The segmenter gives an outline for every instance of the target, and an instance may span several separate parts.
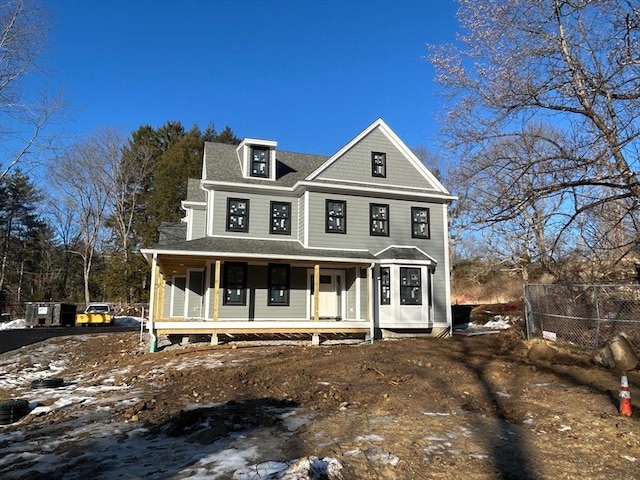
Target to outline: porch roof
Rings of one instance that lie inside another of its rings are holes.
[[[434,258],[430,256],[416,246],[391,246],[375,254],[375,257],[379,260],[400,260],[407,261],[426,262],[437,263]]]
[[[350,250],[306,248],[298,241],[291,241],[220,237],[206,237],[197,239],[155,246],[141,251],[149,262],[153,254],[164,256],[215,257],[241,257],[259,259],[321,260],[334,262],[365,263],[369,264],[376,261],[376,257],[371,252],[364,250]]]

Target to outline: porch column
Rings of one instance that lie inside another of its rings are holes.
[[[375,333],[375,320],[376,316],[375,312],[378,308],[378,305],[374,305],[374,300],[376,297],[374,294],[373,288],[376,288],[377,283],[374,280],[375,264],[372,263],[367,269],[367,299],[366,318],[369,323],[370,321],[370,328],[369,339],[370,343],[374,343]]]
[[[214,298],[213,309],[214,307],[213,316],[213,321],[217,321],[219,317],[219,298],[220,276],[220,267],[221,263],[220,260],[216,260],[215,264],[214,285]]]
[[[320,265],[315,263],[314,268],[314,321],[319,321],[319,304],[320,282]]]

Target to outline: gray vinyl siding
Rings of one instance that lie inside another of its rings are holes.
[[[192,318],[201,318],[205,315],[202,306],[202,302],[204,275],[204,271],[189,271],[189,278],[187,293],[188,297],[188,306],[187,317]]]
[[[252,267],[250,265],[249,270],[254,272],[249,278],[249,283],[250,289],[255,290],[254,318],[261,319],[271,319],[275,320],[286,319],[296,319],[307,318],[306,308],[307,302],[306,268],[301,268],[291,267],[290,274],[290,299],[289,306],[272,306],[268,305],[268,266]]]
[[[206,210],[203,206],[203,208],[195,208],[191,210],[192,214],[191,233],[191,239],[203,238],[206,234]]]
[[[361,300],[360,307],[360,320],[367,320],[367,307],[369,300],[368,295],[367,280],[368,270],[363,268],[359,268],[360,278],[360,296]]]
[[[346,307],[345,318],[349,320],[354,320],[358,318],[361,320],[366,320],[367,304],[367,270],[359,267],[352,267],[345,270]],[[358,294],[360,294],[360,305],[359,318],[357,308],[358,308],[357,299]]]
[[[279,196],[271,194],[239,193],[219,192],[215,191],[213,223],[213,235],[228,236],[236,236],[246,238],[268,239],[275,240],[297,240],[296,236],[298,232],[296,222],[298,215],[298,201],[297,197],[285,196]],[[245,199],[249,201],[249,221],[248,232],[235,232],[226,230],[227,222],[227,198]],[[290,235],[276,234],[270,234],[271,213],[270,206],[270,201],[286,202],[291,203],[291,226]]]
[[[415,201],[379,199],[367,197],[311,193],[309,211],[309,246],[323,248],[364,249],[376,253],[391,245],[402,246],[416,246],[439,261],[444,260],[444,247],[443,212],[442,205]],[[325,232],[325,199],[346,200],[346,234]],[[369,229],[370,203],[389,205],[389,236],[371,236]],[[411,207],[425,207],[430,209],[430,239],[419,239],[411,237]]]
[[[306,221],[305,214],[304,215],[305,209],[304,207],[305,203],[305,199],[302,195],[297,201],[298,206],[296,220],[297,218],[297,238],[300,242],[304,242],[304,234]]]
[[[442,204],[405,200],[375,199],[367,197],[332,195],[309,193],[309,246],[325,248],[364,249],[376,254],[391,245],[402,246],[414,246],[419,248],[437,262],[434,278],[434,321],[445,322],[447,317],[446,293],[445,254],[445,236],[444,209]],[[327,198],[338,200],[345,200],[347,205],[346,234],[325,233],[325,202]],[[369,232],[369,203],[389,204],[389,236],[371,236]],[[411,238],[411,207],[429,207],[430,221],[430,239]],[[362,279],[361,318],[366,319],[366,282]]]
[[[171,303],[171,299],[173,283],[172,279],[169,279],[165,284],[165,291],[163,304],[162,317],[169,317],[170,315]]]
[[[309,318],[306,311],[307,299],[306,267],[291,267],[290,276],[290,306],[268,306],[268,269],[267,265],[248,265],[247,305],[223,305],[223,283],[220,287],[219,320],[229,319],[252,320],[268,319],[279,320]],[[213,318],[213,294],[214,280],[212,275],[210,285],[209,318]]]
[[[179,317],[183,317],[184,315],[185,298],[186,284],[186,277],[182,276],[178,277],[174,277],[174,287],[172,291],[173,301],[173,310],[169,314],[170,316]]]
[[[436,188],[416,171],[415,165],[409,162],[405,157],[380,130],[376,129],[347,151],[317,178],[324,181],[338,180],[360,182],[365,182],[375,184],[432,189]],[[386,153],[386,178],[373,177],[371,173],[371,152]]]
[[[357,293],[356,285],[357,285],[356,279],[358,268],[353,267],[346,269],[345,274],[346,305],[346,309],[345,316],[346,319],[355,319],[357,315],[356,309],[357,305],[356,297]]]

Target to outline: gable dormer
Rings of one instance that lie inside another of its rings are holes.
[[[236,149],[242,172],[244,178],[252,178],[270,180],[276,180],[276,152],[277,142],[275,141],[252,139],[244,139]]]

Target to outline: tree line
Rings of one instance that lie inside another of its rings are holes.
[[[177,222],[182,218],[181,203],[186,197],[187,178],[199,178],[205,140],[235,144],[240,141],[228,126],[218,134],[212,124],[203,131],[196,125],[188,130],[179,122],[169,121],[160,127],[142,126],[126,138],[114,129],[103,129],[67,148],[49,164],[45,181],[39,185],[18,169],[0,178],[0,232],[1,238],[0,289],[4,310],[28,301],[44,300],[86,303],[95,300],[106,300],[128,304],[148,301],[149,267],[138,251],[158,242],[158,226],[164,222]]]
[[[442,122],[440,152],[416,151],[427,164],[436,160],[444,183],[458,198],[451,208],[452,273],[481,283],[501,271],[516,275],[520,281],[593,282],[635,281],[640,255],[640,14],[635,0],[484,0],[457,0],[460,32],[455,43],[431,45],[427,58],[434,66],[437,80],[447,101]],[[160,223],[179,221],[188,178],[199,176],[204,141],[239,142],[229,126],[219,133],[210,125],[203,131],[170,121],[160,127],[142,126],[128,136],[107,128],[63,149],[44,133],[63,105],[56,96],[29,96],[23,80],[37,74],[36,61],[46,39],[47,16],[28,0],[8,0],[0,6],[0,257],[0,307],[32,300],[145,302],[150,271],[138,251],[157,242]],[[46,166],[45,182],[37,183],[34,173]]]
[[[525,282],[544,278],[554,282],[636,282],[636,267],[640,262],[640,11],[636,0],[483,0],[458,0],[460,33],[455,43],[430,46],[429,56],[447,103],[441,139],[452,161],[447,183],[460,198],[455,206],[453,223],[454,263],[464,264],[466,271],[481,274],[489,267],[513,271]]]

